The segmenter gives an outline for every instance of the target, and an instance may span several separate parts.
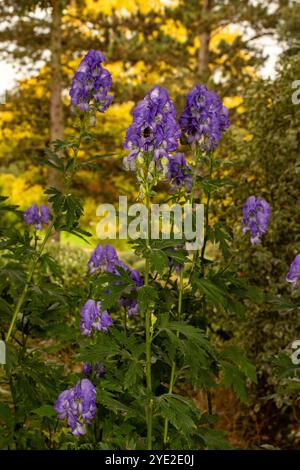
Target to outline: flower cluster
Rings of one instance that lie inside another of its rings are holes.
[[[208,151],[215,149],[224,131],[229,127],[228,109],[224,106],[216,93],[208,90],[204,84],[196,84],[186,98],[186,105],[179,119],[179,123],[181,130],[181,137],[184,138],[187,134],[188,142],[192,143],[195,142],[200,146],[201,150]]]
[[[47,206],[41,204],[40,209],[39,209],[37,204],[34,204],[28,208],[24,213],[24,222],[30,225],[34,225],[35,230],[41,230],[43,224],[47,224],[49,221],[49,210]]]
[[[94,418],[96,410],[96,390],[93,384],[86,378],[78,381],[75,387],[64,391],[60,394],[53,408],[59,413],[59,419],[63,420],[66,418],[72,433],[78,437],[86,433],[85,424],[91,424],[91,420]]]
[[[73,78],[70,90],[71,105],[81,111],[89,112],[90,110],[104,112],[110,105],[112,101],[112,95],[108,94],[112,83],[111,73],[101,66],[102,62],[107,60],[102,52],[94,50],[90,50],[82,60]]]
[[[173,156],[169,158],[168,174],[167,177],[172,186],[172,190],[177,190],[184,187],[189,194],[192,190],[192,181],[191,168],[187,164],[184,153],[178,153]]]
[[[124,147],[130,151],[129,155],[124,160],[125,168],[134,171],[136,168],[137,158],[143,162],[146,155],[149,155],[153,167],[164,173],[167,171],[167,167],[169,154],[177,149],[180,132],[176,119],[176,111],[173,103],[168,94],[167,90],[157,85],[147,93],[143,100],[138,103],[133,112],[133,122],[127,130]]]
[[[295,289],[297,284],[297,282],[300,278],[300,253],[298,254],[297,254],[290,266],[290,268],[287,274],[286,279],[287,281],[291,283],[293,289]]]
[[[81,311],[81,315],[82,319],[80,323],[80,327],[82,332],[82,335],[86,336],[90,336],[93,329],[101,331],[107,332],[109,327],[112,326],[113,322],[107,311],[105,310],[101,313],[101,302],[99,301],[97,302],[91,299],[89,299],[84,305]]]
[[[116,251],[112,246],[108,244],[104,246],[98,244],[91,256],[88,262],[88,267],[91,274],[95,272],[102,272],[113,273],[119,276],[118,267],[120,267],[127,271],[134,282],[135,286],[131,291],[131,295],[135,295],[136,288],[143,286],[143,281],[140,274],[137,270],[133,270],[121,260],[119,258]],[[136,315],[139,311],[139,306],[135,298],[133,298],[121,296],[119,304],[127,309],[128,316]]]
[[[116,267],[119,266],[126,270],[126,265],[119,259],[115,248],[108,244],[104,246],[98,244],[91,256],[88,262],[88,266],[90,274],[94,273],[96,271],[101,272],[105,272],[109,273],[118,274]]]
[[[93,365],[92,365],[88,363],[84,363],[82,369],[82,373],[88,376],[90,376],[94,373],[97,379],[98,378],[103,378],[105,375],[105,368],[101,361],[100,361]]]
[[[242,227],[243,233],[250,232],[250,240],[252,244],[260,243],[263,235],[267,231],[268,227],[269,220],[270,214],[270,208],[268,203],[264,200],[259,197],[250,196],[247,200],[243,207]]]

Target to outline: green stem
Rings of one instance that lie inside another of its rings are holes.
[[[146,381],[147,389],[150,395],[152,392],[152,386],[151,363],[151,345],[152,341],[151,334],[151,311],[147,308],[145,315],[146,346]],[[153,401],[154,400],[150,399],[147,408],[146,412],[147,424],[147,449],[152,451],[152,427],[153,405]],[[145,286],[149,286],[149,279],[150,265],[149,260],[150,259],[146,258],[145,263]],[[150,201],[147,187],[146,196],[146,204],[149,215]],[[149,229],[149,223],[148,226]]]
[[[183,269],[182,267],[180,271],[179,286],[178,311],[177,320],[180,321],[181,319],[182,307],[183,285]],[[175,360],[174,362],[173,360],[172,365],[170,379],[169,390],[169,394],[172,394],[175,382],[176,364]],[[164,427],[164,446],[166,446],[168,441],[168,433],[169,423],[168,418],[165,418]],[[179,335],[179,331],[177,331],[177,338]]]
[[[209,217],[209,213],[211,197],[211,191],[209,188],[207,199],[205,210],[205,233],[203,245],[201,251],[200,260],[201,258],[201,263],[202,273],[204,273],[204,259],[206,246],[208,239],[208,231]],[[209,177],[211,180],[213,168],[213,161],[211,155],[210,157],[210,162]],[[197,251],[197,259],[199,255]]]
[[[208,188],[207,201],[205,205],[205,233],[202,247],[200,253],[198,250],[194,253],[192,263],[192,267],[190,272],[189,279],[190,280],[195,268],[198,259],[200,254],[202,273],[204,272],[204,259],[206,246],[208,239],[208,233],[209,213],[211,197],[211,190],[209,189]],[[211,156],[209,156],[210,163],[209,170],[209,177],[211,180],[213,168],[213,160]]]
[[[6,342],[8,342],[10,338],[14,328],[17,318],[26,296],[29,287],[36,267],[40,259],[43,252],[45,246],[50,236],[54,223],[54,221],[52,221],[47,230],[39,251],[38,255],[33,261],[25,283],[24,287],[16,305],[13,315],[6,337]]]
[[[18,315],[22,307],[34,273],[36,267],[43,253],[46,244],[49,238],[56,219],[54,218],[49,225],[39,251],[32,263],[23,289],[21,294],[16,305],[13,315],[6,337],[6,342],[8,342],[11,337]],[[81,127],[80,134],[77,147],[74,153],[75,165],[72,176],[76,170],[78,155],[82,139],[82,134],[85,129],[85,124],[83,120],[81,120]],[[71,182],[69,180],[65,182],[65,192],[68,190]],[[35,249],[37,242],[36,232],[35,233]]]

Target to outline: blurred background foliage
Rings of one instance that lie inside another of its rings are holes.
[[[100,159],[93,171],[83,171],[76,179],[74,189],[85,201],[84,227],[95,235],[96,207],[102,202],[117,203],[119,194],[128,194],[134,201],[136,196],[132,177],[122,169],[123,141],[134,105],[155,83],[167,87],[179,113],[183,107],[185,95],[196,82],[202,82],[219,94],[230,109],[231,126],[217,150],[223,162],[219,171],[233,180],[234,184],[214,202],[215,215],[230,222],[239,256],[236,269],[273,299],[266,303],[267,297],[255,305],[251,304],[242,318],[224,316],[222,312],[215,312],[215,334],[222,343],[230,340],[233,329],[258,369],[259,381],[252,389],[249,405],[238,405],[230,394],[216,405],[233,442],[240,447],[267,445],[284,448],[300,448],[298,392],[281,389],[282,378],[275,374],[272,360],[280,351],[289,350],[292,341],[300,337],[300,314],[290,303],[297,294],[291,292],[284,278],[290,263],[300,247],[300,157],[300,106],[292,103],[292,83],[300,78],[300,4],[291,0],[258,1],[232,0],[48,0],[7,0],[0,3],[0,56],[12,62],[22,76],[15,88],[7,93],[6,102],[0,106],[0,194],[9,196],[10,202],[24,209],[30,204],[45,202],[44,188],[54,179],[39,162],[43,159],[45,146],[53,139],[71,135],[74,119],[70,113],[68,91],[73,73],[85,52],[92,48],[102,50],[107,58],[107,68],[112,72],[114,101],[105,115],[99,117],[94,131],[97,135],[96,143],[86,147],[79,156],[84,159],[97,154],[114,154]],[[242,204],[250,194],[261,195],[270,203],[272,212],[271,227],[261,246],[250,247],[248,238],[241,236],[240,222]],[[77,286],[86,263],[86,248],[69,238],[60,241],[70,247],[50,248],[62,264],[65,288]],[[266,60],[261,41],[265,37],[275,38],[283,49],[276,67],[276,77],[263,80],[260,71]],[[211,256],[218,256],[217,250],[211,245]]]

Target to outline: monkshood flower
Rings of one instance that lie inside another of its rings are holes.
[[[179,119],[179,123],[181,130],[181,136],[183,140],[187,135],[188,143],[197,143],[202,151],[209,151],[215,149],[222,136],[222,132],[226,130],[230,125],[229,121],[228,110],[222,103],[220,99],[216,93],[208,90],[204,84],[196,84],[186,97],[186,105]]]
[[[88,262],[88,266],[90,274],[92,274],[95,272],[119,274],[118,267],[120,267],[129,273],[136,286],[139,287],[143,285],[143,281],[138,271],[132,269],[121,260],[120,260],[116,251],[114,247],[108,244],[103,246],[99,243],[92,254]]]
[[[169,158],[168,174],[167,177],[174,191],[184,187],[189,194],[192,190],[192,181],[191,168],[187,164],[184,153],[178,153]]]
[[[101,302],[99,301],[97,302],[91,299],[89,299],[84,305],[81,311],[81,317],[80,328],[83,336],[90,336],[93,329],[101,331],[107,332],[109,327],[112,326],[113,322],[107,311],[105,310],[101,312]]]
[[[297,282],[300,278],[300,253],[298,254],[297,254],[290,266],[290,268],[287,274],[286,279],[287,281],[291,283],[292,288],[295,289],[297,284]]]
[[[134,282],[136,286],[136,287],[140,287],[144,285],[143,279],[142,278],[138,270],[133,270],[128,267],[127,267],[130,271],[130,276]]]
[[[103,378],[105,375],[105,368],[101,361],[98,361],[96,364],[92,365],[88,363],[84,363],[82,369],[82,373],[88,376],[91,376],[94,372],[96,377],[97,378]]]
[[[110,105],[112,101],[112,95],[108,94],[112,83],[111,73],[101,65],[106,59],[104,55],[101,51],[94,50],[90,50],[82,60],[73,78],[70,90],[71,104],[73,107],[85,112],[89,112],[90,110],[104,112]]]
[[[34,226],[35,230],[41,230],[43,224],[47,224],[49,221],[49,210],[47,206],[41,204],[40,209],[39,209],[37,204],[34,204],[28,208],[24,213],[24,219],[25,223],[29,224]]]
[[[132,300],[129,300],[127,306],[126,304],[128,317],[134,316],[139,314],[140,308],[138,302],[134,299],[130,299]]]
[[[107,244],[103,246],[99,243],[88,261],[88,266],[90,274],[97,272],[105,272],[119,275],[118,267],[120,267],[127,271],[132,279],[135,285],[131,290],[130,294],[135,293],[137,288],[141,287],[144,283],[140,273],[136,270],[132,269],[121,260],[119,258],[115,249],[111,245]],[[128,316],[136,315],[139,311],[139,305],[135,299],[127,298],[122,295],[119,301],[119,305],[125,307],[127,310]]]
[[[139,304],[138,303],[136,299],[126,298],[125,296],[121,296],[120,300],[119,301],[119,306],[124,307],[127,311],[128,318],[129,317],[134,316],[138,314],[140,310]]]
[[[70,389],[64,391],[59,395],[54,407],[59,415],[59,419],[63,420],[67,418],[67,422],[73,434],[78,437],[86,433],[85,424],[90,425],[93,418],[94,418],[96,410],[96,390],[93,384],[86,378],[77,382],[76,386]]]
[[[250,196],[247,200],[243,207],[242,228],[243,233],[250,232],[250,240],[252,244],[260,243],[263,234],[267,232],[270,215],[270,209],[269,205],[265,200],[260,198],[261,197]]]
[[[124,160],[124,165],[127,170],[135,171],[137,164],[142,165],[146,155],[150,157],[152,165],[149,165],[149,172],[155,169],[164,174],[167,172],[168,160],[169,154],[177,149],[180,130],[176,121],[176,111],[173,103],[168,94],[167,90],[157,85],[147,93],[143,100],[138,103],[133,112],[133,122],[127,130],[125,139],[124,148],[130,151],[129,155]]]
[[[104,246],[98,244],[96,248],[92,254],[88,262],[88,266],[90,274],[96,271],[117,274],[116,266],[122,266],[125,270],[125,264],[119,259],[115,248],[108,244]]]
[[[92,365],[88,363],[84,363],[82,367],[82,373],[87,375],[91,375],[93,371],[93,369]]]
[[[125,308],[126,308],[128,317],[134,316],[138,314],[140,310],[139,304],[138,303],[136,299],[129,298],[122,295],[119,301],[119,305]],[[137,270],[131,270],[127,265],[127,270],[131,271],[130,272],[130,276],[134,282],[134,283],[136,287],[131,290],[131,294],[136,293],[136,288],[143,286],[144,284],[143,280],[140,274]]]

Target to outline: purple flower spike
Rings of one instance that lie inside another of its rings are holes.
[[[300,253],[298,254],[297,254],[290,266],[289,272],[288,272],[286,276],[286,280],[291,283],[292,288],[295,289],[297,285],[297,282],[300,278]]]
[[[34,204],[28,208],[24,213],[24,221],[29,225],[33,225],[36,231],[37,230],[41,230],[43,224],[47,224],[49,221],[49,210],[47,206],[41,205],[40,207],[40,211],[37,204]]]
[[[94,418],[96,410],[96,390],[93,384],[88,379],[84,379],[77,382],[75,387],[64,391],[60,394],[54,406],[54,408],[59,415],[59,419],[63,420],[66,418],[72,433],[78,437],[86,433],[85,424],[90,425],[93,418]]]
[[[130,151],[129,155],[124,160],[124,165],[127,170],[135,171],[136,167],[136,159],[138,156],[143,157],[146,153],[151,155],[151,159],[153,160],[160,171],[163,171],[163,165],[160,164],[162,158],[167,159],[170,153],[177,150],[180,131],[176,121],[176,111],[173,103],[168,94],[167,90],[157,85],[156,84],[146,95],[143,100],[138,103],[133,112],[133,122],[127,130],[125,139],[124,148]]]
[[[185,157],[183,153],[177,153],[176,155],[169,158],[168,179],[171,184],[174,191],[179,189],[184,186],[187,192],[190,193],[192,190],[192,181],[191,168],[187,164]]]
[[[186,98],[186,105],[179,119],[179,123],[181,130],[181,137],[184,139],[186,135],[189,143],[197,143],[203,151],[209,151],[215,149],[222,136],[222,132],[226,130],[229,126],[229,122],[228,109],[224,106],[216,93],[208,90],[206,86],[197,84],[188,94]]]
[[[80,327],[82,332],[82,335],[86,336],[90,336],[93,329],[101,331],[107,332],[109,327],[114,323],[106,310],[101,313],[100,308],[101,310],[101,301],[96,302],[90,298],[83,307],[81,311],[81,315],[82,319],[80,323]]]
[[[264,200],[259,197],[250,196],[247,200],[243,207],[242,228],[243,233],[250,232],[250,240],[252,244],[260,243],[263,234],[267,232],[270,215],[270,208],[268,203]]]
[[[112,95],[108,95],[112,82],[111,73],[100,65],[107,59],[101,51],[90,50],[82,60],[73,78],[70,90],[71,104],[74,108],[78,108],[81,112],[88,112],[92,109],[94,111],[104,112],[110,105],[112,101]]]

